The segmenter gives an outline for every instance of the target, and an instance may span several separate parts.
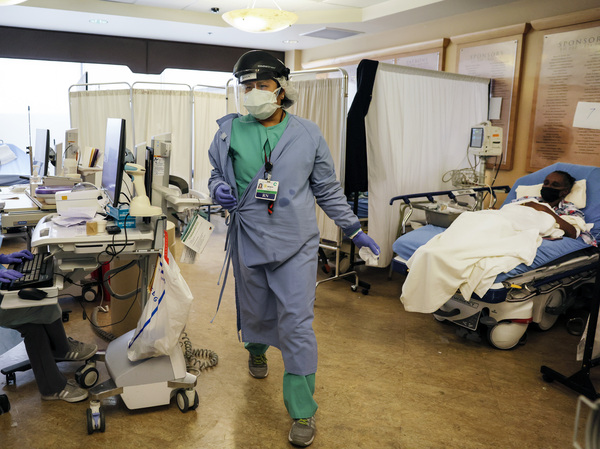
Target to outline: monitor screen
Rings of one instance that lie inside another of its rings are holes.
[[[103,163],[102,179],[101,183],[109,198],[110,202],[115,208],[119,206],[125,161],[126,134],[125,131],[126,124],[124,119],[107,118],[107,123]]]
[[[146,169],[144,183],[146,190],[147,195],[152,202],[152,180],[153,176],[154,154],[154,150],[149,147],[146,148],[145,171]]]
[[[39,176],[48,176],[48,169],[50,153],[50,131],[47,129],[36,129],[36,137],[33,156],[32,176],[33,174],[33,168],[37,168],[37,172]]]
[[[468,145],[472,148],[482,148],[484,139],[484,128],[482,127],[473,127],[475,128],[471,128],[471,132],[470,145]]]

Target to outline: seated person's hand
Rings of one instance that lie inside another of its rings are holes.
[[[231,193],[231,187],[225,184],[221,184],[217,186],[214,192],[214,198],[217,204],[221,206],[226,209],[231,209],[237,205],[237,200]]]
[[[21,251],[9,254],[0,254],[0,264],[21,263],[25,259],[32,260],[33,256],[31,252],[27,250],[23,250]]]
[[[9,283],[14,280],[23,277],[24,275],[18,271],[14,270],[2,269],[0,269],[0,282],[3,283]]]

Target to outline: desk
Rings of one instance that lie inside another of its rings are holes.
[[[67,275],[75,273],[79,279],[98,268],[100,263],[110,260],[112,258],[104,252],[113,246],[120,256],[139,259],[146,266],[139,265],[146,278],[148,271],[148,262],[149,256],[154,256],[163,248],[165,220],[154,220],[148,225],[138,220],[137,227],[124,230],[119,234],[113,235],[102,233],[92,236],[86,234],[86,225],[81,225],[66,227],[58,226],[51,221],[55,214],[50,214],[42,218],[33,231],[31,238],[31,246],[39,248],[54,255],[57,262],[56,267],[57,272]],[[70,276],[73,281],[77,280]]]
[[[0,220],[1,233],[4,235],[10,234],[11,235],[26,237],[28,249],[30,249],[30,230],[45,216],[55,210],[55,206],[40,202],[37,198],[32,197],[27,190],[19,193],[12,192],[10,188],[4,187],[0,189],[0,201],[4,201],[5,205],[0,215]]]

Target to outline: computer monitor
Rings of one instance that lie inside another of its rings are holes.
[[[122,185],[125,161],[126,137],[126,123],[125,119],[108,118],[107,123],[103,164],[102,179],[101,184],[108,196],[111,204],[115,207],[119,206]]]
[[[37,172],[39,176],[47,176],[50,156],[50,133],[49,129],[36,129],[36,137],[32,161],[32,175],[34,174],[33,169],[37,167]]]

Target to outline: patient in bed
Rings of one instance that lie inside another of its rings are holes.
[[[597,243],[586,225],[583,212],[578,209],[574,204],[565,200],[575,183],[575,178],[568,173],[563,171],[556,171],[547,175],[544,181],[542,189],[539,197],[524,197],[514,200],[513,203],[518,203],[524,206],[532,207],[536,210],[549,214],[554,218],[559,229],[563,231],[565,236],[572,238],[582,237],[585,242],[593,246],[597,246]]]
[[[497,210],[486,210],[462,213],[448,229],[434,237],[417,249],[407,262],[409,273],[403,285],[401,299],[406,310],[425,313],[432,313],[445,303],[459,290],[464,298],[471,298],[473,293],[482,297],[492,285],[497,275],[511,270],[520,264],[531,265],[543,238],[555,239],[564,236],[571,238],[583,237],[590,246],[597,244],[590,233],[582,212],[565,200],[575,181],[567,172],[552,172],[545,179],[540,197],[523,197]]]

